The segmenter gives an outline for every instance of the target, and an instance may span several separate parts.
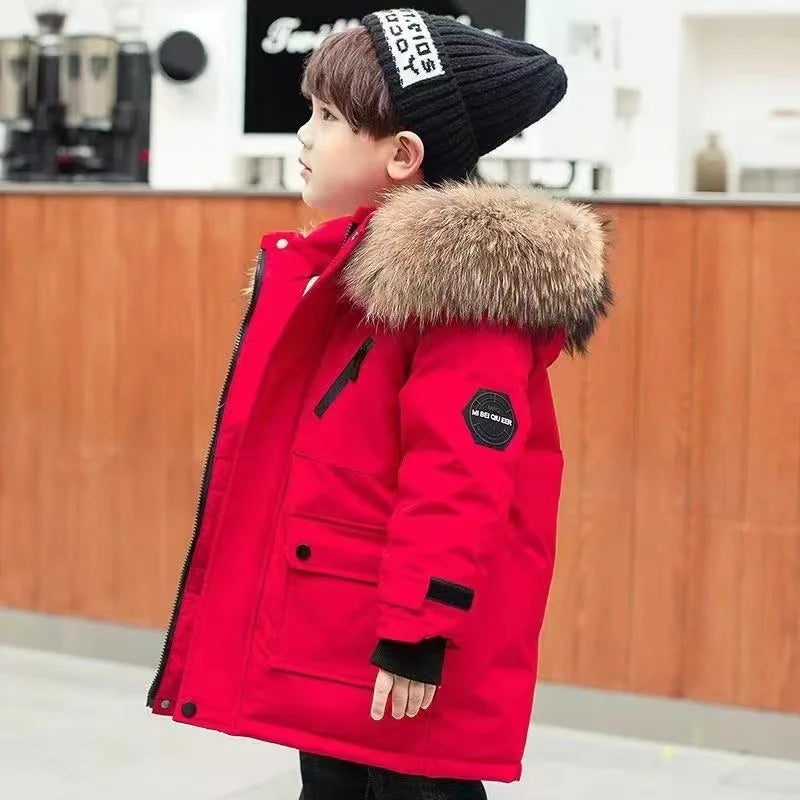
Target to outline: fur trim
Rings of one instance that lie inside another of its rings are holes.
[[[252,298],[256,276],[258,269],[258,263],[260,256],[260,250],[254,257],[252,262],[247,271],[248,284],[242,291],[243,297],[249,302]]]
[[[370,220],[368,232],[343,269],[346,295],[365,310],[367,321],[400,327],[413,318],[423,325],[452,321],[474,323],[486,317],[492,323],[517,325],[538,332],[566,331],[566,350],[584,352],[598,319],[606,315],[614,299],[605,267],[605,226],[588,207],[552,198],[544,192],[524,193],[514,189],[472,182],[447,182],[438,187],[418,186],[394,190]]]

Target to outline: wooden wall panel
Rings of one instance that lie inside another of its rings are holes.
[[[557,570],[543,636],[542,676],[556,681],[800,712],[800,369],[800,283],[796,279],[796,253],[800,251],[800,209],[599,206],[599,213],[612,219],[610,268],[617,295],[616,307],[593,341],[589,359],[560,359],[551,373],[567,463],[561,509]],[[215,406],[245,302],[241,293],[263,232],[307,226],[315,216],[293,198],[0,195],[0,605],[160,627],[165,624],[191,529]]]
[[[203,199],[182,197],[160,199],[160,227],[159,270],[166,278],[154,303],[154,314],[161,333],[157,340],[166,344],[159,353],[160,372],[165,378],[155,390],[164,413],[158,418],[151,447],[160,473],[166,480],[167,489],[172,495],[170,502],[158,504],[168,512],[159,519],[161,563],[173,565],[173,575],[163,574],[163,586],[174,595],[175,578],[181,566],[190,534],[199,481],[194,431],[199,427],[209,429],[217,399],[212,395],[195,399],[187,394],[186,388],[197,386],[198,365],[206,356],[199,346],[201,321],[200,296],[214,286],[205,283],[203,263],[207,254],[202,247],[203,225]],[[231,299],[222,305],[230,307],[230,316],[217,346],[206,353],[229,351],[240,305]],[[225,369],[224,359],[220,358],[216,379],[220,383]],[[193,406],[198,406],[198,418],[192,412]],[[218,263],[213,266],[219,269],[224,267]]]
[[[118,273],[117,298],[116,353],[120,364],[115,395],[116,425],[126,450],[120,465],[122,473],[116,486],[110,489],[117,496],[117,513],[124,535],[115,536],[112,571],[117,588],[114,593],[114,617],[123,615],[132,623],[146,622],[162,612],[164,604],[158,590],[166,571],[175,570],[172,562],[182,537],[178,530],[164,531],[163,518],[188,498],[179,486],[172,486],[159,458],[161,444],[157,428],[158,424],[182,426],[192,402],[185,396],[192,391],[191,375],[179,370],[180,375],[186,382],[179,396],[165,400],[184,404],[175,418],[175,405],[165,406],[164,382],[171,379],[162,360],[161,351],[181,346],[182,340],[173,341],[166,334],[162,317],[166,300],[172,302],[171,315],[178,317],[182,300],[192,303],[190,290],[176,294],[175,273],[190,265],[170,265],[163,255],[162,226],[168,226],[176,220],[162,217],[163,202],[140,203],[138,198],[119,197],[115,207],[116,269]],[[171,535],[176,549],[167,554],[162,549],[165,535]],[[190,348],[181,355],[187,361],[193,354]],[[137,575],[137,580],[125,579],[132,573]],[[176,453],[177,458],[187,457],[187,453]],[[191,236],[191,224],[186,233]]]
[[[121,541],[137,534],[121,515],[119,489],[128,478],[128,439],[122,440],[118,430],[119,422],[127,417],[126,408],[118,396],[119,374],[123,371],[131,351],[139,346],[139,340],[124,353],[118,347],[119,308],[124,299],[123,255],[118,236],[119,198],[91,197],[81,204],[75,225],[78,256],[77,317],[61,333],[73,355],[69,360],[74,366],[67,390],[75,418],[75,429],[71,437],[73,452],[81,453],[76,472],[65,471],[64,482],[80,514],[70,535],[80,544],[72,553],[73,585],[73,607],[81,613],[115,619],[121,610],[118,598],[135,583],[148,583],[139,562],[132,562],[119,572],[114,556]],[[136,620],[136,606],[125,606]],[[67,471],[71,460],[65,452]]]
[[[750,342],[749,398],[747,420],[748,466],[746,480],[742,593],[741,680],[737,699],[745,705],[800,710],[800,524],[800,284],[797,273],[800,244],[800,223],[797,213],[784,210],[767,211],[755,211],[753,223],[752,322]]]
[[[74,493],[69,491],[72,476],[83,467],[86,452],[77,447],[74,393],[64,389],[77,380],[76,361],[82,356],[82,348],[73,341],[71,334],[79,317],[80,287],[78,224],[80,207],[67,197],[40,204],[37,236],[40,253],[37,268],[35,327],[26,346],[47,366],[36,370],[34,390],[38,397],[35,420],[37,434],[33,445],[38,453],[36,479],[33,507],[38,562],[35,607],[41,609],[70,607],[73,603],[71,566],[81,543],[72,536],[81,517]]]
[[[640,340],[637,356],[636,441],[634,490],[631,499],[634,506],[634,542],[629,677],[629,687],[636,691],[677,696],[682,693],[683,609],[688,567],[687,550],[687,518],[689,481],[691,376],[694,353],[695,264],[693,242],[696,212],[685,208],[644,208],[642,212],[640,316]]]
[[[41,354],[39,316],[39,270],[44,267],[43,239],[40,233],[43,198],[34,196],[4,198],[4,231],[0,277],[2,311],[0,321],[0,454],[0,604],[36,610],[39,602],[39,571],[41,543],[39,517],[39,479],[42,439],[39,383],[46,365]]]
[[[689,495],[686,601],[684,609],[683,693],[691,697],[723,702],[735,696],[738,682],[742,538],[747,450],[746,437],[746,411],[748,403],[749,343],[752,288],[751,284],[752,212],[741,209],[703,209],[696,211],[695,246],[697,285],[694,300],[695,334],[693,338]]]
[[[631,501],[635,491],[636,423],[636,392],[638,373],[641,281],[638,269],[642,229],[642,211],[636,207],[603,207],[597,210],[610,219],[610,270],[615,290],[614,324],[602,324],[591,344],[581,414],[582,468],[579,485],[579,528],[575,533],[579,542],[578,573],[580,577],[579,613],[574,623],[577,655],[575,681],[583,685],[622,689],[627,687],[630,651],[634,529],[634,508]]]

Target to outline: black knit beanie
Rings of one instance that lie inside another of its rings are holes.
[[[427,182],[435,184],[447,179],[464,179],[482,157],[547,114],[562,100],[567,88],[567,75],[554,57],[531,44],[490,34],[447,17],[432,15],[412,9],[393,9],[368,14],[362,22],[372,36],[396,111],[402,124],[421,138],[425,146],[423,169]]]

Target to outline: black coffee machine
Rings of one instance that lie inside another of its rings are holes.
[[[35,17],[39,30],[35,37],[0,40],[0,118],[7,126],[6,146],[3,154],[5,179],[19,181],[148,181],[151,88],[152,78],[151,55],[135,25],[117,25],[116,37],[97,35],[64,36],[65,2],[37,2]]]

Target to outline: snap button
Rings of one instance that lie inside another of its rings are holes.
[[[311,553],[311,548],[306,544],[299,544],[296,549],[296,553],[297,557],[301,560],[306,560],[310,557]]]
[[[192,702],[187,702],[182,705],[182,712],[185,717],[189,718],[193,717],[196,713],[197,709],[196,704]]]
[[[280,238],[276,243],[276,247],[279,249],[285,249],[288,245],[288,240],[284,238]]]
[[[170,707],[171,703],[171,701],[166,699],[161,701],[161,708],[166,710]]]

